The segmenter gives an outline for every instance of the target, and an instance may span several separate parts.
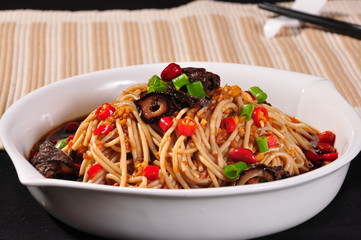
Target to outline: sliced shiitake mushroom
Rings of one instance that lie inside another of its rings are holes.
[[[180,108],[192,106],[197,105],[204,106],[208,106],[212,103],[211,102],[210,100],[206,98],[202,98],[194,96],[191,95],[183,91],[179,90],[176,89],[173,85],[169,84],[167,87],[165,92],[171,96],[175,99],[177,104]]]
[[[263,164],[252,164],[246,169],[242,172],[236,184],[237,185],[252,184],[266,182],[274,181],[289,177],[290,176],[288,172],[284,170],[281,166],[273,167],[268,166]]]
[[[54,144],[48,141],[44,141],[39,147],[39,151],[31,160],[30,158],[30,163],[43,175],[47,178],[63,178],[70,179],[78,175],[78,169],[74,165],[73,159],[62,151],[54,146]]]
[[[144,122],[149,123],[149,124],[158,122],[162,117],[171,115],[174,111],[174,105],[172,97],[166,94],[159,92],[152,92],[145,95],[139,99],[134,101],[134,102],[137,107],[140,114],[140,116]]]
[[[202,68],[188,67],[186,68],[182,68],[183,73],[185,73],[189,78],[189,82],[201,81],[206,91],[207,92],[211,91],[220,87],[220,78],[218,75],[211,72],[206,71],[206,69]]]

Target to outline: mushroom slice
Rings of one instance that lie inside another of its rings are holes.
[[[220,87],[220,78],[218,75],[211,72],[206,71],[206,69],[202,68],[188,67],[186,68],[182,68],[183,73],[185,73],[189,78],[190,82],[201,81],[204,87],[207,92],[211,91]]]
[[[251,164],[247,169],[242,172],[236,185],[252,184],[266,182],[274,181],[289,177],[289,173],[282,168],[281,166],[273,167],[268,166],[263,164]]]
[[[211,105],[211,101],[209,99],[205,98],[196,97],[189,94],[180,90],[178,90],[171,84],[169,84],[166,89],[166,93],[175,99],[175,102],[178,107],[181,108],[190,106],[193,107],[196,105],[205,106],[209,106]]]
[[[134,102],[137,107],[141,117],[143,121],[149,124],[158,122],[162,117],[171,115],[172,114],[174,110],[173,101],[172,97],[167,94],[162,93],[158,92],[152,92],[148,94],[147,94],[139,99],[134,101]]]
[[[74,165],[73,159],[62,151],[54,146],[55,145],[48,141],[44,141],[39,147],[39,151],[30,161],[33,166],[44,176],[47,178],[53,178],[57,177],[62,178],[71,178],[79,173]]]

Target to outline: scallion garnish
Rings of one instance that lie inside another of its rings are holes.
[[[249,91],[256,99],[258,103],[260,103],[265,102],[267,98],[267,94],[258,87],[256,86],[249,88]]]
[[[258,137],[256,140],[258,147],[258,148],[261,153],[269,151],[268,142],[268,137],[266,136],[261,136],[263,137]]]
[[[234,164],[228,165],[224,167],[224,173],[226,177],[230,179],[234,179],[239,176],[242,171],[248,167],[249,166],[245,163],[241,161]]]
[[[176,89],[178,90],[184,86],[190,83],[189,80],[188,76],[184,73],[172,79],[172,82]]]
[[[203,98],[206,96],[206,93],[202,83],[199,81],[198,81],[185,85],[187,86],[187,90],[190,95],[198,97]]]
[[[245,118],[246,116],[245,121],[248,121],[252,119],[252,114],[254,109],[254,105],[252,104],[247,104],[243,106],[241,112],[240,116],[245,116]]]
[[[150,93],[154,91],[158,91],[162,92],[166,90],[167,83],[163,81],[162,80],[159,76],[155,75],[154,75],[149,79],[148,84],[148,93]]]

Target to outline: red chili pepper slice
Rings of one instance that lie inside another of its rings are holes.
[[[161,73],[161,77],[163,81],[170,81],[174,78],[182,74],[182,69],[178,64],[174,63],[170,63]]]
[[[229,133],[233,132],[236,128],[236,124],[233,118],[229,117],[222,119],[220,126],[220,128],[225,129],[227,133]]]
[[[245,148],[236,148],[231,152],[230,153],[230,157],[234,162],[238,162],[240,161],[244,162],[248,164],[256,163],[256,157],[253,152],[249,149]]]
[[[159,169],[161,169],[157,166],[153,165],[149,165],[145,167],[143,171],[142,175],[146,177],[149,181],[153,181],[159,179]]]
[[[323,153],[329,153],[336,152],[336,150],[330,143],[324,142],[320,142],[317,144],[317,148]]]
[[[334,146],[335,139],[335,135],[333,132],[329,131],[324,131],[318,135],[319,138],[317,143],[316,144],[315,149],[312,149],[305,152],[306,158],[312,162],[316,164],[320,164],[323,166],[334,160],[338,159],[338,154],[336,149]]]
[[[195,121],[195,120],[188,118],[182,118],[184,119],[180,119],[177,127],[178,133],[185,136],[192,136],[196,130],[197,124]]]
[[[320,133],[318,137],[319,137],[319,142],[323,142],[330,143],[332,145],[334,145],[335,139],[335,134],[333,132],[329,131],[325,131],[321,133]]]
[[[108,103],[103,103],[96,111],[96,115],[100,120],[104,120],[111,116],[116,110],[113,106]]]
[[[321,159],[320,155],[319,155],[313,150],[309,150],[305,152],[305,154],[306,158],[312,162],[315,162],[316,163],[320,161]]]
[[[166,132],[172,125],[173,124],[172,117],[168,116],[161,118],[158,123],[159,127],[161,128],[163,132]]]
[[[338,158],[338,154],[337,152],[333,152],[331,153],[327,153],[320,155],[321,159],[324,160],[334,160]]]
[[[94,130],[94,134],[98,135],[101,134],[107,134],[114,129],[114,125],[109,125],[104,124],[97,126]]]
[[[277,140],[274,134],[270,133],[267,133],[261,136],[266,136],[268,141],[267,140],[268,146],[269,148],[276,147],[278,145]]]
[[[252,116],[252,118],[254,122],[257,127],[264,127],[266,125],[268,118],[268,112],[266,108],[264,107],[258,107],[254,109]]]
[[[91,179],[102,169],[103,169],[101,165],[99,164],[94,164],[93,166],[88,169],[87,173],[90,179]]]

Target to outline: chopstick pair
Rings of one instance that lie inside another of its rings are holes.
[[[288,17],[293,18],[320,26],[332,32],[350,36],[361,40],[361,25],[340,21],[329,18],[324,17],[310,14],[304,12],[298,11],[267,2],[259,3],[258,7],[262,9],[266,10]]]

